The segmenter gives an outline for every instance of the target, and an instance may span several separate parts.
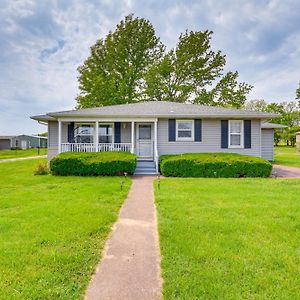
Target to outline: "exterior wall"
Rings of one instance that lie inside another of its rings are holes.
[[[0,139],[0,150],[7,150],[11,149],[11,140],[9,139]]]
[[[265,160],[273,161],[274,159],[274,129],[262,129],[261,133],[262,137],[262,158],[267,159]]]
[[[58,122],[52,122],[52,121],[48,123],[48,159],[49,161],[55,156],[58,154]]]
[[[36,148],[40,146],[41,147],[47,147],[47,140],[43,139],[38,139],[40,138],[24,135],[19,135],[21,136],[17,136],[13,143],[15,146],[22,147],[22,141],[26,141],[27,146],[27,150],[29,148]]]
[[[129,122],[121,122],[121,143],[130,143],[131,141],[131,123]],[[126,124],[125,127],[124,129],[124,124]]]
[[[251,155],[261,157],[261,150],[260,143],[261,133],[260,120],[252,120],[251,125],[252,136],[251,147],[250,149],[241,149],[235,148],[221,149],[221,120],[217,119],[202,119],[202,142],[186,141],[182,141],[168,142],[168,119],[158,119],[158,155],[169,154],[177,154],[191,152],[227,152],[243,154],[247,155]]]

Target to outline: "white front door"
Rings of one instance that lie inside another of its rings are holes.
[[[22,140],[21,143],[21,147],[23,150],[27,149],[27,141],[26,140]]]
[[[145,158],[152,158],[153,156],[153,146],[152,129],[152,125],[149,123],[138,123],[137,126],[137,153],[138,157]]]

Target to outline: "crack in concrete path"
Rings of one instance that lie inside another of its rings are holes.
[[[162,282],[160,274],[160,258],[159,241],[157,229],[157,222],[153,188],[153,177],[135,177],[127,198],[121,209],[118,221],[114,225],[112,233],[106,244],[102,258],[99,264],[87,290],[85,298],[90,300],[105,299],[139,300],[162,299],[161,286],[162,288]]]

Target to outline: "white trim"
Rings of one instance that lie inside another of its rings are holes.
[[[153,122],[158,120],[158,118],[114,118],[101,118],[97,117],[81,118],[75,117],[73,118],[57,118],[58,121],[68,122],[87,123],[94,123],[95,121],[104,122],[110,122],[108,123],[115,122],[142,122],[140,123],[147,122]]]
[[[176,119],[176,141],[194,141],[194,120],[190,119]],[[191,131],[191,136],[192,137],[178,137],[178,124],[184,122],[189,122],[193,125],[192,126],[191,130],[189,129],[183,130],[185,129],[180,129],[180,131]]]
[[[240,149],[244,148],[244,120],[229,120],[228,129],[228,148],[235,149],[233,148]],[[241,124],[241,132],[239,133],[231,133],[231,122],[240,122]],[[231,135],[239,135],[240,137],[240,145],[231,145]]]
[[[135,122],[133,120],[131,123],[131,153],[134,153],[134,129],[135,125],[134,127]]]
[[[58,153],[61,153],[61,143],[62,145],[61,141],[62,142],[61,136],[62,130],[62,122],[60,121],[58,121]]]
[[[96,145],[96,152],[98,152],[99,147],[98,143],[99,145],[99,123],[97,120],[95,123],[95,128],[94,132],[95,134],[94,141]]]

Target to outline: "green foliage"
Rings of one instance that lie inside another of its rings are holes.
[[[109,152],[83,153],[85,152],[77,153],[62,153],[53,158],[50,162],[50,168],[53,175],[59,175],[66,176],[70,175],[81,176],[96,176],[101,175],[105,176],[122,175],[125,173],[132,174],[134,173],[136,166],[136,156],[133,154],[125,152],[117,152]]]
[[[225,55],[218,51],[212,51],[211,46],[212,31],[187,31],[179,36],[179,41],[175,48],[167,52],[165,47],[156,36],[153,26],[149,21],[142,18],[134,18],[133,15],[129,15],[117,25],[116,31],[108,33],[105,39],[100,39],[91,48],[90,56],[79,69],[79,85],[80,93],[77,99],[77,107],[82,108],[109,105],[130,103],[143,100],[173,101],[199,103],[210,105],[215,105],[239,107],[244,104],[246,96],[253,87],[245,83],[238,83],[238,72],[229,72],[224,75],[223,70],[226,64]]]
[[[82,108],[110,105],[115,104],[130,103],[139,99],[141,94],[140,89],[141,82],[149,66],[155,61],[161,57],[164,48],[159,39],[155,35],[155,31],[152,25],[149,21],[142,18],[134,18],[133,15],[129,15],[118,24],[115,31],[108,34],[104,40],[100,39],[91,48],[91,56],[78,68],[79,74],[79,84],[80,94],[77,98],[77,107]]]
[[[209,105],[240,107],[245,103],[246,96],[253,87],[245,83],[237,83],[238,72],[229,72],[222,77],[222,72],[226,63],[225,56],[220,51],[214,52],[211,48],[211,43],[212,31],[207,31],[201,32],[188,31],[180,35],[177,46],[166,54],[163,58],[151,67],[145,78],[146,85],[145,89],[146,99],[150,100],[167,101],[187,102]],[[211,87],[217,79],[220,79],[212,89]]]
[[[297,90],[296,91],[296,100],[299,100],[298,104],[300,107],[300,83],[299,86]]]
[[[276,102],[268,103],[263,100],[252,100],[245,103],[244,107],[245,109],[263,111],[267,112],[271,112],[279,114],[278,117],[271,120],[273,123],[286,125],[288,127],[284,129],[279,129],[275,130],[275,144],[278,145],[280,141],[284,141],[288,145],[294,146],[296,141],[296,137],[295,133],[300,130],[300,112],[298,103],[294,101],[286,102],[274,103]]]
[[[162,175],[176,177],[269,177],[271,173],[272,167],[271,163],[261,158],[231,153],[186,153],[188,154],[176,155],[164,155],[160,157],[160,167]]]
[[[45,175],[49,174],[49,169],[46,163],[44,163],[40,162],[40,164],[39,162],[34,172],[34,175]]]

